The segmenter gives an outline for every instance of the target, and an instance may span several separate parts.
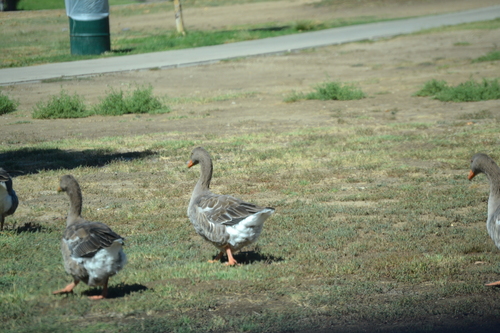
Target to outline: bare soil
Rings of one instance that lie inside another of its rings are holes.
[[[0,140],[1,144],[34,143],[71,138],[95,138],[113,136],[129,136],[162,132],[179,132],[188,134],[211,133],[222,135],[270,130],[279,132],[306,127],[341,125],[339,118],[365,126],[375,126],[389,121],[410,122],[438,122],[457,118],[462,114],[488,110],[495,115],[500,115],[500,105],[497,100],[473,103],[445,103],[427,98],[411,97],[429,79],[445,80],[453,85],[471,79],[500,77],[500,64],[496,62],[471,63],[471,59],[484,55],[498,46],[498,31],[480,30],[462,30],[405,36],[371,42],[346,44],[275,56],[257,57],[200,66],[159,70],[126,72],[54,82],[42,82],[1,87],[2,91],[20,102],[19,112],[0,116]],[[307,19],[324,20],[336,17],[376,16],[381,17],[404,17],[448,12],[497,5],[499,0],[381,1],[345,1],[332,9],[314,6],[312,1],[292,1],[255,3],[228,7],[184,8],[184,18],[187,29],[217,29],[229,26],[262,23],[286,22]],[[92,117],[81,119],[55,120],[36,120],[31,118],[32,108],[39,102],[59,93],[62,89],[82,95],[89,104],[97,103],[110,89],[128,89],[137,85],[153,85],[155,95],[190,98],[194,101],[172,105],[172,113],[160,115],[129,115],[118,117]],[[308,92],[314,85],[329,80],[355,83],[369,96],[359,101],[303,101],[285,104],[282,99],[293,91]],[[143,15],[135,15],[122,20],[111,20],[112,32],[125,28],[146,29],[148,25],[174,24],[174,19],[166,23],[164,14],[149,14],[145,8]],[[229,98],[219,102],[199,103],[195,99],[239,94],[248,96]],[[371,331],[372,327],[355,327],[352,331],[366,330]],[[37,14],[21,13],[17,15],[33,15]],[[37,15],[47,15],[47,11]]]
[[[3,92],[20,101],[19,112],[1,116],[0,142],[4,143],[49,141],[72,137],[97,137],[141,134],[167,131],[227,133],[272,129],[280,131],[299,126],[316,126],[337,122],[339,113],[350,118],[368,113],[367,124],[387,121],[387,116],[396,114],[400,121],[437,121],[454,117],[461,112],[468,113],[482,110],[499,111],[498,101],[474,103],[444,103],[426,98],[410,97],[425,81],[435,78],[454,84],[473,78],[499,77],[499,63],[483,63],[471,64],[470,60],[483,55],[495,48],[498,42],[498,31],[470,30],[397,37],[372,43],[356,43],[329,47],[278,56],[257,57],[194,67],[148,71],[137,71],[55,82],[43,82],[2,87]],[[267,2],[223,7],[183,9],[187,29],[214,28],[246,23],[288,21],[313,18],[320,20],[330,17],[365,16],[394,17],[440,13],[496,5],[497,0],[397,1],[357,1],[355,5],[348,1],[330,9],[314,6],[312,1]],[[111,88],[127,90],[139,85],[153,85],[155,95],[162,96],[196,98],[252,93],[250,97],[207,103],[185,103],[173,106],[173,113],[162,115],[136,115],[48,121],[31,119],[31,112],[36,103],[48,100],[49,96],[58,94],[62,89],[82,95],[89,104],[97,103]],[[329,80],[355,83],[370,96],[360,101],[310,101],[287,104],[282,100],[293,91],[310,91],[314,85]],[[145,10],[143,14],[127,17],[127,27],[165,23],[164,15],[150,14]],[[46,15],[51,11],[42,11],[24,15]],[[122,26],[123,22],[112,22],[112,29]],[[246,15],[234,15],[242,11]]]

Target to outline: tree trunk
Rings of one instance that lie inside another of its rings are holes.
[[[181,5],[180,0],[174,0],[175,19],[176,23],[177,32],[180,34],[185,35],[184,25],[183,20],[182,13],[182,9]]]

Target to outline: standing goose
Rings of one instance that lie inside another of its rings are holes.
[[[86,220],[81,217],[82,205],[82,194],[78,183],[74,177],[70,175],[66,175],[61,178],[58,192],[65,191],[69,197],[70,201],[70,207],[67,219],[66,228],[62,238],[61,247],[65,270],[69,274],[73,277],[73,282],[68,285],[63,289],[55,291],[52,294],[71,293],[76,285],[81,281],[91,286],[102,286],[103,290],[101,295],[89,297],[91,299],[102,299],[107,297],[107,291],[108,279],[122,269],[126,263],[126,256],[122,249],[123,238],[114,232],[105,224],[98,222],[91,222]]]
[[[484,173],[489,180],[490,186],[490,192],[488,202],[488,216],[486,225],[489,234],[496,246],[500,249],[500,169],[496,163],[489,156],[485,154],[478,153],[473,156],[471,160],[471,169],[467,178],[470,180],[480,173]],[[486,286],[500,286],[500,281],[499,281],[486,284]]]
[[[0,167],[0,231],[3,230],[4,221],[6,216],[14,214],[18,206],[18,198],[13,188],[13,183],[11,178],[7,171]]]
[[[192,152],[191,157],[187,164],[189,168],[200,163],[201,175],[193,191],[187,211],[190,220],[198,234],[218,248],[220,252],[212,262],[220,260],[226,251],[228,259],[227,265],[234,265],[238,263],[233,257],[232,253],[256,241],[260,234],[265,220],[274,213],[274,208],[257,206],[228,195],[216,195],[209,190],[213,170],[211,157],[206,150],[201,147],[197,147]]]

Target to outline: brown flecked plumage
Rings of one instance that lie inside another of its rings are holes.
[[[200,163],[201,171],[200,177],[193,191],[187,212],[189,218],[198,234],[218,248],[220,251],[215,260],[219,260],[226,251],[228,258],[228,265],[238,264],[231,254],[256,241],[262,230],[265,220],[274,213],[274,208],[258,206],[228,195],[220,195],[212,193],[209,189],[213,170],[211,157],[205,149],[199,147],[194,149],[188,162],[188,168]]]
[[[67,219],[67,226],[64,232],[61,244],[61,250],[63,257],[64,266],[67,273],[73,277],[73,282],[68,285],[64,288],[53,292],[53,294],[67,293],[72,292],[74,287],[81,281],[91,286],[103,286],[102,295],[90,297],[92,299],[101,299],[107,297],[107,291],[108,279],[122,269],[126,263],[126,256],[122,249],[123,242],[123,238],[114,232],[105,224],[98,222],[91,222],[86,220],[81,217],[82,204],[82,196],[80,188],[75,178],[69,174],[61,178],[58,190],[66,192],[70,200],[70,208]]]

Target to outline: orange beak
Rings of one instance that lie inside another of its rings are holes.
[[[58,192],[62,192],[63,191],[60,186],[59,188],[58,186],[57,191]]]
[[[193,166],[194,164],[192,160],[189,160],[187,163],[187,167],[189,168]]]
[[[472,180],[473,177],[474,179],[475,175],[474,173],[471,169],[468,175],[468,179],[471,180]]]

